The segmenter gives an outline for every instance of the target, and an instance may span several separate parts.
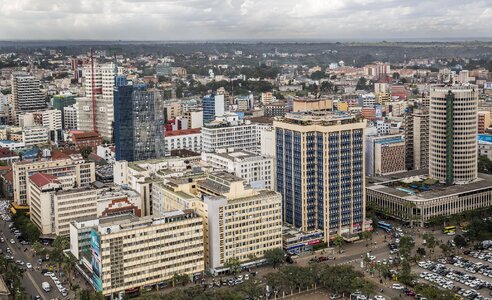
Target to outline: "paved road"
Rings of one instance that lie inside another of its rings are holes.
[[[10,248],[14,257],[14,261],[18,260],[31,263],[36,270],[26,270],[22,280],[22,284],[25,289],[28,299],[37,295],[41,296],[44,299],[51,299],[55,298],[62,299],[64,298],[58,290],[51,279],[51,278],[43,276],[38,268],[37,259],[33,257],[33,252],[28,247],[20,245],[8,228],[7,223],[2,220],[0,223],[0,230],[1,228],[0,236],[4,237],[5,241],[4,243],[0,243],[0,247],[6,254],[6,247]],[[45,281],[50,283],[52,288],[49,293],[43,292],[41,285]],[[10,243],[11,238],[15,240],[15,244]],[[27,251],[23,250],[27,249]]]

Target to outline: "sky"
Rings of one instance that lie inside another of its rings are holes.
[[[492,0],[286,0],[0,0],[0,40],[42,40],[55,39],[124,40],[187,40],[300,39],[355,39],[456,38],[492,38]]]

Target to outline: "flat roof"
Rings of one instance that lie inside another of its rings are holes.
[[[476,181],[466,184],[448,186],[443,184],[430,185],[430,190],[418,191],[414,189],[403,186],[404,185],[398,186],[399,185],[392,186],[392,184],[398,182],[398,180],[394,180],[386,182],[381,182],[367,187],[367,189],[381,192],[408,200],[415,201],[423,201],[448,196],[461,194],[483,189],[492,188],[492,175],[482,174],[480,172],[479,177]],[[409,179],[408,173],[405,173]]]

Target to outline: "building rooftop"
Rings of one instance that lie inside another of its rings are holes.
[[[459,185],[447,185],[435,182],[426,178],[427,176],[422,175],[420,176],[409,177],[408,172],[403,174],[408,175],[404,178],[401,178],[394,180],[376,183],[367,187],[370,190],[382,192],[391,195],[403,198],[410,201],[424,201],[447,196],[456,195],[483,189],[490,188],[492,189],[492,175],[483,174],[479,174],[479,178],[475,181],[471,183]]]
[[[36,173],[30,176],[30,180],[39,187],[42,187],[50,183],[56,183],[60,184],[60,182],[56,176],[51,175],[43,173]]]
[[[217,152],[212,155],[216,155],[232,161],[236,161],[251,160],[265,159],[267,157],[260,155],[256,154],[252,152],[244,150],[235,150],[231,152]]]
[[[286,117],[279,117],[275,119],[284,123],[288,123],[307,126],[312,125],[320,125],[325,126],[341,124],[346,124],[355,123],[359,121],[355,116],[345,112],[333,111],[335,112],[317,111],[308,111],[304,112],[299,112],[289,113],[284,116]]]

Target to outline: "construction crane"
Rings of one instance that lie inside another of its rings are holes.
[[[96,124],[96,113],[97,113],[95,87],[95,81],[94,76],[95,78],[94,67],[94,52],[92,48],[90,50],[91,71],[91,84],[92,104],[92,109],[93,127],[93,131],[97,133],[98,132]]]

